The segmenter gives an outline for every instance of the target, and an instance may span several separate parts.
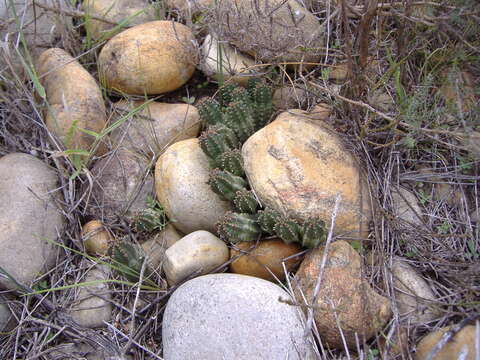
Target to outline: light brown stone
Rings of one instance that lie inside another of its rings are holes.
[[[287,273],[294,270],[301,260],[301,258],[296,258],[285,261],[283,260],[301,251],[301,246],[293,243],[288,245],[279,239],[272,239],[261,241],[257,245],[252,242],[240,242],[230,249],[230,258],[240,255],[242,255],[230,264],[230,268],[231,272],[246,275],[258,277],[270,281],[285,280],[285,274],[283,264],[284,262]]]
[[[317,217],[329,224],[338,194],[341,200],[336,220],[336,233],[346,233],[351,236],[366,236],[368,232],[368,224],[371,218],[371,212],[367,187],[356,160],[346,149],[338,135],[322,121],[308,119],[296,114],[284,112],[271,123],[250,137],[243,146],[242,151],[246,173],[252,187],[264,205],[297,218]]]
[[[435,319],[440,315],[439,310],[434,303],[435,297],[430,287],[424,278],[422,278],[403,258],[394,258],[391,269],[392,273],[395,296],[395,300],[398,308],[399,315],[407,318],[409,323],[425,324]]]
[[[110,220],[118,216],[125,216],[133,220],[140,212],[147,208],[147,200],[154,197],[154,191],[153,177],[149,172],[149,163],[141,156],[125,148],[122,148],[110,155],[96,162],[91,171],[94,179],[91,197],[88,209],[89,213],[97,217]]]
[[[258,2],[251,0],[244,1],[224,0],[217,3],[215,17],[212,21],[216,24],[216,29],[221,39],[229,42],[244,52],[256,57],[263,61],[312,62],[317,62],[319,58],[318,48],[323,46],[323,28],[315,16],[295,0],[271,0]]]
[[[314,305],[314,318],[321,338],[332,348],[343,348],[343,342],[338,326],[342,329],[347,345],[352,348],[356,348],[356,333],[360,343],[369,339],[381,330],[387,322],[392,314],[389,300],[375,292],[366,280],[362,278],[361,259],[357,252],[345,241],[336,241],[330,245],[327,262],[322,276],[322,280],[316,303]],[[315,287],[320,273],[325,246],[313,250],[307,254],[296,275],[297,285],[294,290],[296,295],[296,299],[303,304],[303,295],[311,306]]]
[[[200,67],[207,76],[212,76],[218,80],[223,77],[223,81],[230,80],[243,86],[247,85],[249,79],[262,74],[258,70],[262,69],[256,65],[255,61],[252,57],[242,53],[237,49],[226,43],[219,42],[216,38],[209,34],[205,39],[201,49],[202,55],[202,62]]]
[[[402,220],[414,225],[422,225],[423,223],[421,219],[422,215],[422,211],[419,204],[416,196],[412,192],[402,187],[397,188],[399,189],[392,189],[392,205],[395,216]]]
[[[130,95],[149,95],[160,94],[178,89],[186,83],[192,76],[197,63],[197,47],[193,33],[188,27],[180,23],[168,20],[154,21],[134,26],[116,35],[107,42],[100,52],[98,59],[99,76],[102,82],[107,88]]]
[[[152,238],[143,243],[142,246],[143,250],[147,256],[148,265],[152,270],[161,271],[162,265],[165,259],[165,251],[183,237],[170,223],[161,232],[157,234]]]
[[[85,224],[82,228],[82,240],[86,250],[88,254],[102,256],[107,254],[109,248],[113,241],[113,239],[109,232],[99,220],[91,220]]]
[[[480,356],[475,350],[476,336],[476,327],[472,325],[467,325],[456,334],[451,341],[450,341],[434,356],[432,360],[451,360],[455,359],[470,360],[474,360]],[[415,355],[415,360],[426,360],[430,352],[441,339],[445,333],[451,329],[450,327],[445,327],[430,333],[426,336],[418,343]]]
[[[85,21],[85,27],[91,37],[95,40],[105,40],[113,36],[125,28],[155,20],[155,10],[153,6],[149,4],[147,0],[86,0],[81,4],[87,16],[92,16],[105,19],[109,22],[102,21],[91,18]],[[123,23],[118,29],[113,31],[116,25],[111,23]]]
[[[296,109],[301,107],[307,102],[308,92],[304,89],[289,85],[285,85],[280,88],[276,89],[273,94],[272,102],[274,107],[279,110]]]
[[[207,156],[203,152],[197,139],[189,139],[172,144],[157,161],[155,169],[155,182],[157,198],[175,227],[185,234],[198,230],[206,230],[215,233],[215,225],[232,206],[229,202],[222,201],[218,195],[212,191],[208,184],[210,169]]]
[[[197,136],[200,130],[201,124],[197,108],[187,104],[173,104],[167,103],[151,102],[145,105],[143,101],[130,101],[122,100],[114,104],[114,112],[113,123],[117,121],[123,121],[121,125],[112,132],[111,137],[113,145],[127,148],[137,152],[143,153],[149,156],[153,155],[157,156],[170,145],[176,142]],[[125,120],[122,119],[130,113],[134,113]]]
[[[207,274],[212,270],[226,262],[229,257],[229,253],[228,248],[225,243],[214,235],[206,231],[196,231],[187,235],[167,249],[165,253],[165,260],[163,267],[167,280],[170,285],[177,284],[198,270],[199,272],[198,276]]]

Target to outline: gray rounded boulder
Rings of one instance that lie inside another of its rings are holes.
[[[303,317],[299,308],[290,304],[291,298],[282,288],[266,280],[243,275],[223,273],[202,276],[191,280],[179,287],[170,298],[164,313],[162,330],[163,346],[163,356],[165,360],[214,359],[267,359],[272,360],[279,359],[309,359],[313,355],[310,339],[304,336]]]
[[[54,266],[56,257],[56,247],[49,241],[55,241],[64,224],[64,216],[55,203],[59,193],[57,184],[58,178],[56,172],[45,163],[31,155],[22,153],[11,153],[0,158],[0,266],[17,282],[23,285],[29,285],[37,277]],[[17,284],[3,277],[0,277],[0,287],[15,288]]]

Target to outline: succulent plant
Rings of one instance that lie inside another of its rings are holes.
[[[260,83],[257,83],[253,91],[254,108],[255,130],[261,129],[267,124],[271,117],[273,113],[272,93],[272,89],[264,84]]]
[[[254,99],[255,95],[255,91],[258,84],[263,84],[263,83],[262,79],[258,78],[250,78],[247,83],[247,91],[251,99]]]
[[[147,207],[141,211],[135,216],[134,225],[136,232],[145,232],[150,233],[157,230],[159,231],[163,229],[167,224],[167,220],[165,212],[160,203],[155,199],[149,196],[146,200]]]
[[[254,191],[244,189],[237,192],[233,201],[235,207],[239,212],[244,213],[248,213],[255,214],[259,204],[253,192]]]
[[[318,246],[325,241],[326,237],[325,224],[322,220],[316,219],[308,219],[303,225],[303,231],[301,244],[305,247],[310,248],[314,248]]]
[[[217,225],[217,231],[222,238],[234,243],[245,241],[253,241],[258,239],[261,234],[261,230],[255,215],[243,213],[227,212],[222,220]]]
[[[115,244],[110,248],[111,256],[115,263],[116,269],[120,274],[124,276],[130,281],[134,282],[138,282],[140,277],[141,271],[145,258],[138,253],[134,245],[125,241],[122,241]],[[147,278],[152,274],[148,268],[145,268],[144,273],[144,278]]]
[[[248,105],[241,101],[234,101],[226,110],[224,116],[224,121],[225,125],[232,129],[242,143],[252,135],[255,131],[255,121],[252,114],[251,109]]]
[[[207,98],[201,102],[198,106],[199,115],[201,120],[207,125],[214,125],[222,123],[222,118],[223,116],[220,105],[218,102],[211,98]]]
[[[229,150],[233,149],[237,147],[239,143],[237,138],[235,134],[232,130],[225,126],[218,124],[210,127],[200,135],[199,139],[199,143],[201,148],[206,155],[210,158],[214,160],[218,158],[221,154]]]
[[[225,200],[233,201],[236,195],[237,191],[244,190],[248,185],[246,181],[242,178],[234,175],[226,171],[215,169],[211,171],[210,176],[208,183],[213,191],[219,195]]]
[[[219,98],[222,106],[226,107],[233,99],[233,91],[238,88],[238,85],[232,83],[231,83],[221,86],[218,92]]]
[[[302,243],[302,228],[300,224],[296,220],[289,218],[284,217],[280,217],[275,224],[274,229],[276,235],[280,238],[286,243],[290,243],[295,242]]]
[[[278,220],[281,216],[278,212],[270,208],[265,208],[267,209],[261,210],[258,213],[258,221],[260,226],[262,230],[263,231],[271,235],[274,235],[275,233],[274,227]]]
[[[220,170],[224,170],[229,172],[234,175],[244,177],[245,173],[243,166],[243,160],[240,149],[234,149],[232,150],[228,150],[221,154],[216,160],[216,164]]]

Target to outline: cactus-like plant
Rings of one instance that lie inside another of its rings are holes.
[[[280,238],[286,243],[290,243],[295,242],[301,243],[302,235],[302,228],[300,224],[295,220],[291,218],[280,217],[275,224],[274,229],[276,235]]]
[[[255,215],[243,213],[227,212],[221,221],[217,225],[217,230],[221,238],[225,239],[233,243],[245,241],[253,241],[259,238],[261,234],[261,230]]]
[[[248,213],[255,214],[259,204],[253,192],[249,190],[244,189],[244,190],[237,191],[235,198],[233,200],[235,207],[239,212],[244,213]]]
[[[116,270],[122,275],[126,277],[129,281],[138,282],[140,277],[141,271],[145,258],[139,254],[133,244],[129,243],[125,241],[121,241],[113,245],[110,249],[111,257],[114,261]],[[147,266],[144,271],[144,278],[148,278],[151,274],[151,273]]]
[[[261,129],[267,124],[271,117],[273,113],[272,93],[272,89],[268,86],[260,82],[255,85],[255,87],[253,90],[254,112],[253,111],[255,122],[255,130]]]
[[[219,195],[225,200],[233,201],[236,195],[237,191],[244,190],[248,185],[246,181],[242,178],[234,175],[226,171],[221,170],[217,169],[213,169],[210,174],[208,183],[213,191]]]
[[[322,220],[318,219],[309,219],[303,224],[302,239],[301,244],[305,247],[310,248],[314,248],[318,246],[325,241],[326,237],[325,224]]]
[[[232,129],[242,143],[252,135],[255,131],[255,121],[252,114],[251,109],[248,105],[241,101],[235,101],[227,108],[224,115],[224,119],[225,125]]]
[[[206,125],[212,125],[221,124],[223,115],[221,109],[220,104],[212,98],[207,98],[201,102],[198,106],[198,110],[200,118]]]
[[[200,135],[199,139],[199,143],[201,148],[206,155],[210,158],[214,160],[218,158],[221,154],[238,146],[238,140],[234,132],[229,128],[220,124],[210,127]]]
[[[222,106],[226,107],[229,103],[233,101],[233,91],[239,87],[234,83],[230,83],[224,85],[219,88],[218,95]]]
[[[244,177],[245,173],[243,166],[243,160],[240,149],[234,149],[226,151],[219,156],[216,160],[216,164],[220,170],[224,170],[229,172],[234,175]]]
[[[277,223],[281,216],[278,212],[270,208],[265,208],[264,210],[260,210],[258,213],[258,221],[260,226],[262,230],[263,231],[271,235],[274,235],[275,233],[274,227],[276,223]]]

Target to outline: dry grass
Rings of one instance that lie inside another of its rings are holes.
[[[322,101],[334,106],[334,114],[329,120],[348,142],[352,151],[362,160],[370,188],[372,201],[378,209],[369,238],[357,243],[363,251],[371,250],[378,261],[375,266],[365,265],[365,275],[378,292],[393,299],[394,291],[390,269],[394,256],[404,257],[432,286],[436,299],[432,305],[441,311],[439,317],[430,323],[413,325],[399,315],[394,303],[394,316],[382,334],[393,337],[398,329],[405,329],[408,335],[407,349],[412,349],[422,335],[435,328],[476,318],[480,310],[480,240],[474,212],[479,212],[479,156],[478,133],[480,125],[479,88],[468,89],[460,78],[459,71],[468,72],[476,85],[480,81],[479,7],[474,1],[408,2],[350,1],[306,2],[324,27],[324,45],[318,65],[302,73],[287,69],[286,64],[272,65],[271,80],[274,85],[293,84],[309,91],[308,108]],[[167,288],[161,274],[156,274],[159,291],[142,290],[137,285],[111,284],[114,312],[111,323],[101,330],[81,329],[67,314],[78,287],[21,297],[5,291],[0,294],[10,299],[9,305],[18,321],[18,327],[0,339],[0,359],[51,359],[62,358],[53,352],[57,345],[67,342],[86,342],[117,359],[124,359],[129,353],[136,359],[161,359],[161,321],[166,302],[176,287]],[[68,223],[59,240],[63,245],[82,253],[80,226],[88,220],[85,214],[85,189],[91,182],[86,171],[73,180],[68,178],[76,169],[69,159],[58,154],[62,149],[42,123],[42,104],[36,96],[33,81],[18,63],[21,44],[16,40],[7,52],[2,52],[0,80],[0,156],[13,152],[25,152],[36,156],[58,170],[64,200],[63,207]],[[93,263],[80,253],[62,249],[56,267],[38,281],[35,290],[59,288],[77,283]],[[61,22],[69,15],[74,17],[73,26],[62,28],[57,44],[72,53],[94,74],[96,46],[87,49],[82,44],[83,12],[73,8],[52,10]],[[391,193],[402,185],[415,194],[421,205],[420,224],[412,224],[395,217]],[[318,359],[355,359],[392,358],[391,350],[382,348],[380,336],[359,352],[331,351],[318,344]],[[110,228],[117,238],[138,242],[144,235],[134,233],[126,221],[119,219]],[[453,97],[448,104],[444,98],[434,96],[445,81],[444,69],[455,69],[447,81],[452,87]],[[165,96],[162,100],[177,101],[185,96],[201,97],[206,90],[191,87]],[[346,79],[335,82],[329,80],[330,69],[339,64],[346,64]],[[412,355],[405,352],[397,359],[411,359]],[[469,96],[474,99],[467,108]]]

